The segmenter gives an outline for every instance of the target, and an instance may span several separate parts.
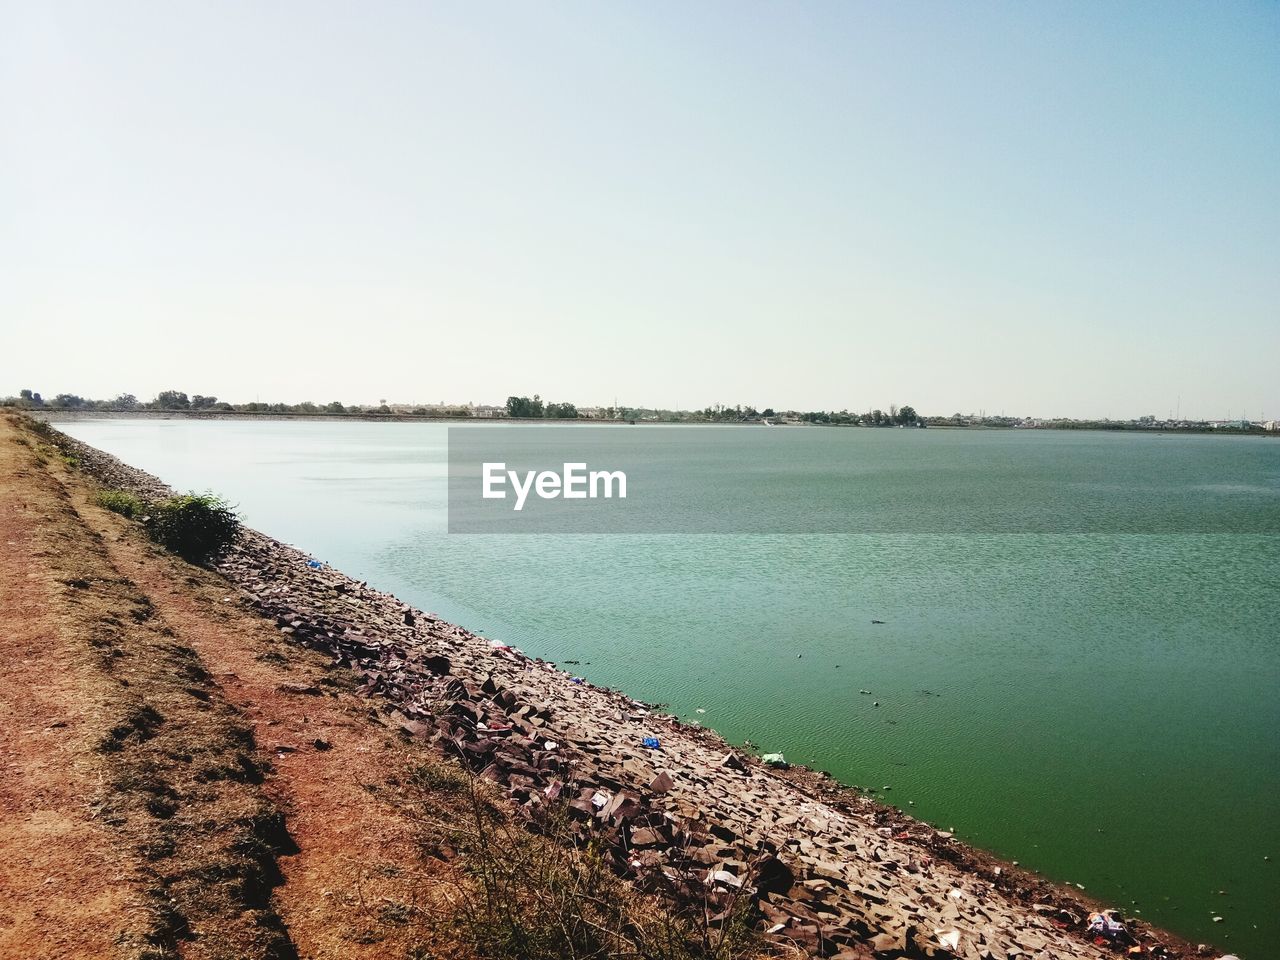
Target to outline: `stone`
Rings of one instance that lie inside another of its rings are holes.
[[[649,790],[655,793],[661,794],[670,791],[674,786],[674,781],[668,772],[662,771],[649,783]]]
[[[423,666],[433,673],[441,675],[447,675],[451,673],[452,665],[450,660],[443,656],[436,655],[426,657],[421,661]]]
[[[313,685],[297,682],[286,682],[280,684],[277,689],[281,692],[299,695],[305,695],[318,696],[321,692],[319,688]]]
[[[737,770],[745,770],[746,766],[742,759],[735,752],[731,751],[724,756],[720,762],[720,766]]]
[[[660,838],[655,830],[648,828],[639,828],[631,831],[630,840],[632,846],[641,848],[654,846],[658,844]]]

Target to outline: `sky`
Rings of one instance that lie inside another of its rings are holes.
[[[592,404],[698,408],[712,403],[857,411],[906,403],[927,414],[980,411],[1021,416],[1280,416],[1280,4],[1270,2],[872,3],[649,2],[45,2],[0,1],[0,396],[26,389],[98,397],[176,389],[232,400],[501,403],[512,393]]]

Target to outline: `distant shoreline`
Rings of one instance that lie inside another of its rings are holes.
[[[798,422],[768,424],[758,421],[644,420],[609,420],[586,418],[554,419],[545,418],[440,416],[405,413],[307,413],[264,411],[115,410],[30,409],[22,411],[33,417],[50,422],[104,419],[173,420],[220,420],[437,423],[451,424],[538,424],[562,426],[613,426],[750,427],[779,426],[793,428],[892,430],[897,427],[867,427],[856,424],[833,424]],[[1280,432],[1259,429],[1217,428],[1209,426],[1169,427],[1141,427],[1118,422],[1113,425],[1081,422],[1077,425],[1072,423],[1025,426],[990,424],[928,424],[927,429],[953,431],[1036,431],[1126,433],[1150,435],[1208,435],[1232,437],[1255,437],[1280,439]]]

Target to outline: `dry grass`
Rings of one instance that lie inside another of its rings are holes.
[[[635,958],[639,960],[731,960],[764,955],[764,947],[752,931],[753,909],[747,897],[733,894],[718,903],[709,891],[691,898],[641,893],[617,874],[614,863],[598,842],[575,824],[568,806],[557,802],[536,808],[531,819],[511,813],[500,790],[453,761],[443,760],[418,767],[409,777],[405,794],[420,826],[423,857],[444,863],[449,882],[441,884],[433,906],[421,909],[419,919],[437,931],[446,930],[480,956],[504,960]]]

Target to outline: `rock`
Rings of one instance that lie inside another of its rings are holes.
[[[307,695],[316,696],[321,693],[320,689],[316,686],[304,683],[294,682],[286,682],[280,684],[277,689],[281,692],[300,695]]]
[[[446,657],[438,655],[433,655],[425,658],[421,661],[423,666],[433,673],[440,675],[450,675],[452,668],[451,661]]]
[[[661,794],[670,791],[674,786],[674,781],[670,775],[665,771],[659,773],[649,784],[649,790],[655,793]]]
[[[776,857],[767,857],[758,865],[755,881],[758,890],[765,893],[772,893],[785,894],[795,883],[795,874],[782,860]]]
[[[709,832],[714,836],[727,843],[732,843],[738,839],[738,834],[727,826],[717,823],[712,823],[708,825]]]
[[[899,935],[883,932],[871,937],[870,944],[873,951],[878,954],[887,953],[896,953],[906,949],[906,940],[905,935]]]
[[[658,834],[653,830],[649,828],[638,828],[631,831],[630,841],[632,846],[640,848],[647,847],[651,847],[657,845],[660,839]]]
[[[731,751],[724,756],[720,762],[720,766],[736,770],[745,770],[746,766],[743,760],[735,752]]]

